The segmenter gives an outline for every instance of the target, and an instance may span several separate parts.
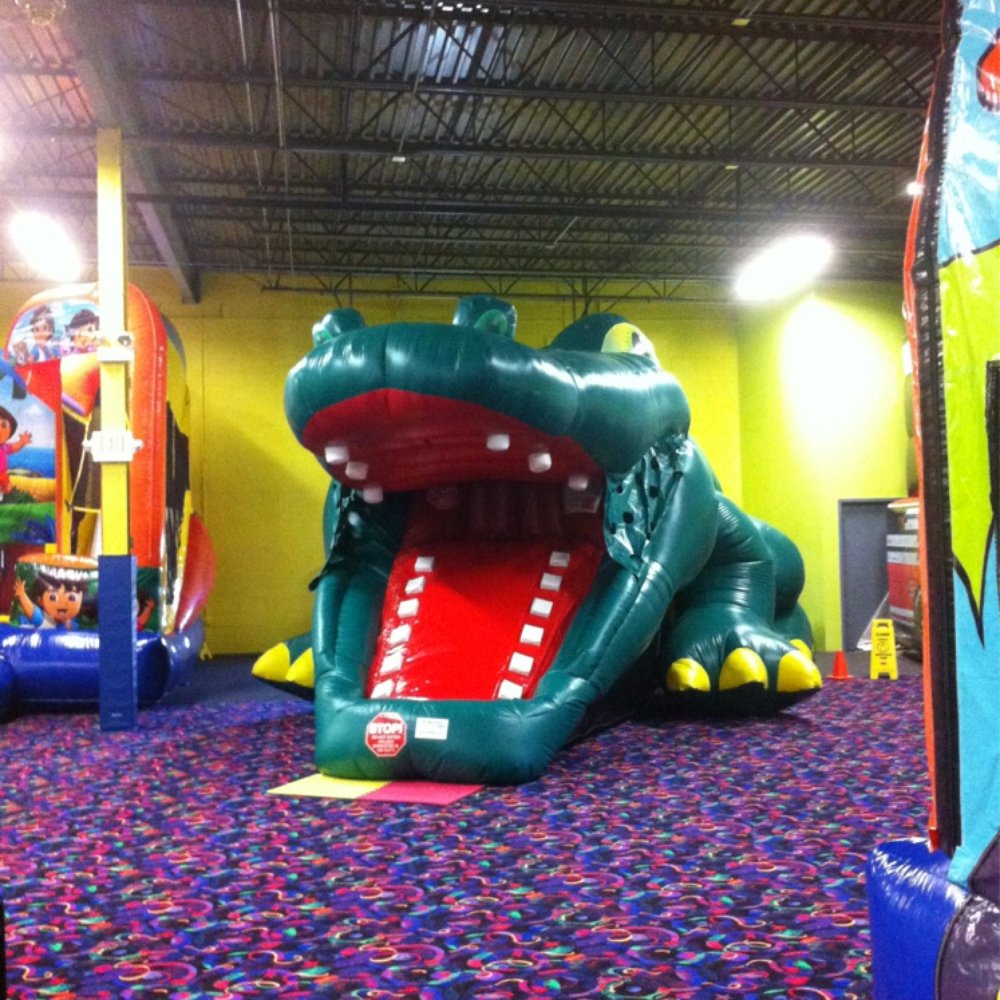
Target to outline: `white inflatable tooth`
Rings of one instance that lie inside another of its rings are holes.
[[[509,664],[509,669],[513,672],[523,675],[529,675],[533,669],[534,661],[533,657],[520,652],[514,652],[511,657]]]
[[[567,485],[571,491],[578,492],[583,492],[587,490],[590,482],[590,477],[585,474],[573,474],[569,476]]]
[[[537,646],[541,646],[544,636],[544,629],[539,626],[525,624],[522,629],[519,641],[522,645]]]
[[[390,631],[388,640],[389,644],[394,646],[408,641],[411,636],[411,626],[408,624],[403,624],[395,628]]]
[[[383,657],[381,668],[383,674],[398,672],[403,667],[403,654],[402,650],[394,650]]]
[[[507,451],[510,446],[510,440],[509,435],[502,433],[495,433],[487,436],[486,442],[486,446],[488,450],[496,452]]]
[[[530,454],[528,460],[529,470],[534,473],[540,473],[549,471],[552,466],[552,456],[547,452],[543,451]]]
[[[503,679],[497,691],[497,697],[501,699],[514,700],[523,698],[524,687],[514,683],[506,679]]]
[[[330,443],[325,447],[325,459],[328,464],[332,465],[344,463],[349,459],[349,450],[347,445]]]
[[[377,504],[383,502],[384,496],[382,487],[376,485],[367,487],[362,490],[362,497],[365,502],[371,504]]]
[[[368,464],[362,461],[349,461],[346,466],[345,471],[348,478],[356,480],[361,480],[367,477],[368,473]]]

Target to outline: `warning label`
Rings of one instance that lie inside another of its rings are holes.
[[[370,720],[365,729],[365,741],[366,745],[372,753],[379,757],[393,757],[399,754],[406,743],[407,735],[407,725],[402,716],[394,712],[380,712]]]
[[[416,720],[414,735],[416,739],[441,740],[447,740],[448,736],[449,720],[445,718],[429,717],[421,717]]]

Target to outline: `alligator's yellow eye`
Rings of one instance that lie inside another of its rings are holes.
[[[611,327],[606,334],[602,343],[602,352],[630,353],[645,356],[657,361],[655,350],[646,335],[631,323],[621,322]]]

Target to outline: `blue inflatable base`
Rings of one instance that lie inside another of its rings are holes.
[[[13,714],[44,711],[96,710],[99,702],[99,638],[98,633],[29,628],[0,624],[0,719]],[[199,620],[187,630],[169,635],[142,632],[136,639],[137,703],[148,706],[187,682],[204,642],[203,623]]]
[[[947,880],[949,857],[939,852],[932,852],[923,841],[893,841],[881,845],[872,852],[867,865],[867,886],[871,923],[872,951],[873,1000],[935,1000],[938,956],[949,926],[969,896],[967,892]]]

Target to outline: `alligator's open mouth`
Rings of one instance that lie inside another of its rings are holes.
[[[383,502],[387,493],[409,493],[405,527],[389,573],[376,649],[368,674],[365,695],[376,698],[492,700],[530,698],[555,656],[575,612],[591,588],[604,550],[603,517],[604,474],[573,439],[545,435],[521,422],[478,405],[385,388],[329,407],[308,423],[303,440],[324,459],[332,475],[345,486],[359,491],[367,506]]]

